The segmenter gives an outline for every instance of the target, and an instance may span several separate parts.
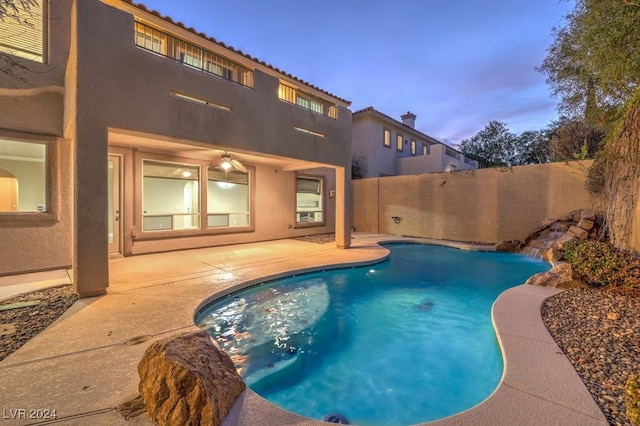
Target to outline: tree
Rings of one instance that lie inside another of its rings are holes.
[[[30,26],[29,18],[32,17],[31,9],[38,6],[38,0],[0,0],[0,23],[11,21],[17,22],[18,24]],[[22,74],[25,71],[29,69],[11,55],[4,52],[0,52],[0,72],[14,79],[25,82],[27,81]]]
[[[602,146],[605,135],[605,131],[588,126],[582,121],[563,118],[553,124],[554,128],[551,138],[550,148],[551,160],[558,161],[593,159]]]
[[[509,131],[505,123],[496,121],[490,121],[483,129],[474,136],[461,142],[460,147],[461,152],[466,155],[473,156],[478,159],[480,167],[508,166],[512,165],[512,160],[511,156],[513,152],[516,138],[514,134]]]
[[[559,107],[560,112],[572,118],[582,119],[589,127],[602,127],[613,119],[625,102],[630,99],[640,83],[640,8],[637,2],[626,0],[577,0],[574,10],[567,15],[565,26],[553,29],[554,41],[548,50],[547,56],[538,70],[547,76],[547,82],[552,89],[554,95],[562,98]]]
[[[367,173],[366,161],[364,157],[360,156],[352,156],[351,172],[352,180],[358,179],[365,178]]]
[[[460,149],[463,154],[478,161],[481,168],[501,166],[511,166],[549,162],[549,137],[546,131],[527,131],[518,136],[509,131],[505,122],[491,121],[479,132],[471,138],[462,141]]]
[[[549,130],[541,130],[537,131],[525,131],[518,137],[517,146],[519,153],[517,157],[519,165],[546,163],[550,161],[550,143],[551,134]]]

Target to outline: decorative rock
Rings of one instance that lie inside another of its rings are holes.
[[[571,265],[568,263],[561,263],[555,267],[550,271],[537,274],[529,278],[524,284],[535,285],[559,288],[586,287],[587,286],[583,283],[574,279]]]
[[[138,366],[138,372],[140,377],[139,390],[150,417],[156,424],[171,425],[218,425],[222,423],[238,397],[245,389],[245,384],[236,371],[233,363],[229,356],[220,350],[213,344],[209,335],[202,331],[185,333],[155,342],[148,348]]]
[[[595,212],[590,210],[582,210],[580,213],[580,219],[585,219],[593,221],[595,221],[597,216]]]
[[[500,242],[495,245],[495,250],[499,252],[515,252],[519,250],[522,244],[522,242],[518,240],[506,240]]]
[[[607,319],[610,320],[618,320],[620,317],[618,313],[612,313],[614,312],[607,314]]]
[[[595,224],[592,220],[583,218],[580,221],[577,225],[578,227],[583,229],[587,231],[589,231],[594,228]]]
[[[589,235],[587,231],[579,227],[575,226],[571,226],[568,231],[567,234],[575,237],[579,239],[583,240],[587,239]]]
[[[554,247],[555,248],[549,248],[543,251],[542,254],[542,259],[551,262],[557,261],[563,258],[563,254],[561,251]]]

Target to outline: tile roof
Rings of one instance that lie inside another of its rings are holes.
[[[352,113],[353,116],[360,114],[365,114],[363,113],[370,112],[375,113],[393,122],[397,125],[402,126],[426,138],[431,139],[438,143],[443,143],[436,139],[418,130],[413,127],[407,125],[402,122],[391,117],[377,110],[372,106],[370,106],[365,108],[358,110]]]
[[[131,5],[142,11],[149,13],[168,22],[216,44],[226,49],[243,56],[268,68],[278,73],[288,77],[296,81],[312,88],[341,101],[350,106],[351,101],[344,99],[314,85],[290,74],[261,60],[234,48],[216,39],[196,30],[192,27],[188,27],[183,23],[178,21],[174,21],[171,17],[162,15],[157,10],[151,9],[141,3],[134,2],[133,0],[120,0],[123,2]]]

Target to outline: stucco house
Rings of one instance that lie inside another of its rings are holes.
[[[350,102],[328,92],[141,5],[125,0],[41,0],[27,17],[28,25],[4,21],[0,30],[0,50],[29,70],[14,69],[20,78],[0,74],[0,276],[72,267],[74,284],[81,297],[104,294],[109,282],[109,258],[183,249],[250,242],[336,232],[336,246],[346,248],[350,245],[350,194],[351,118]]]
[[[367,107],[353,113],[352,132],[352,155],[360,167],[362,177],[374,177],[417,174],[450,171],[477,169],[478,165],[477,161],[467,158],[459,151],[415,129],[416,115],[410,112],[401,116],[402,121],[398,121],[372,107]]]

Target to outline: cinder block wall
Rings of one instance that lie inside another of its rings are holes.
[[[601,200],[590,195],[584,187],[585,177],[591,161],[557,163],[451,172],[363,179],[353,181],[353,225],[357,232],[364,232],[414,236],[470,242],[495,243],[502,240],[523,238],[546,218],[561,216],[572,210],[586,208],[597,210],[603,209]],[[391,218],[398,217],[398,224]]]

